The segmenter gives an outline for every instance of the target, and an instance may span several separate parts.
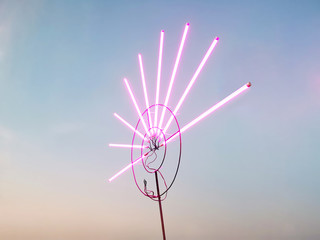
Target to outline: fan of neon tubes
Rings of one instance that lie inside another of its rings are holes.
[[[174,109],[170,109],[168,106],[181,56],[184,46],[190,23],[186,23],[178,51],[164,102],[160,101],[161,70],[163,50],[164,34],[161,30],[156,85],[156,92],[154,100],[154,104],[150,104],[145,77],[142,58],[141,54],[138,55],[142,84],[146,109],[142,112],[137,102],[133,91],[128,80],[124,77],[124,82],[136,110],[139,118],[135,126],[132,125],[115,112],[113,115],[134,132],[131,144],[109,144],[110,147],[119,147],[131,149],[131,163],[118,172],[108,180],[111,182],[127,170],[132,169],[135,182],[140,191],[146,196],[156,201],[160,202],[165,199],[168,191],[172,185],[176,177],[179,168],[181,156],[181,135],[187,130],[228,102],[246,90],[251,86],[250,82],[244,85],[234,92],[216,104],[181,128],[180,127],[176,116],[185,99],[196,81],[201,71],[219,40],[218,36],[214,39],[199,65],[193,75],[190,81]],[[174,166],[168,181],[166,176],[163,172],[165,169],[167,162]],[[149,177],[155,175],[156,184],[147,184],[152,180],[145,180]],[[138,175],[144,174],[140,181]],[[159,183],[158,174],[162,181]],[[170,151],[170,148],[176,151]]]

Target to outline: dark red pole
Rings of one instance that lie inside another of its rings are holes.
[[[155,171],[155,175],[156,183],[157,191],[159,206],[160,213],[161,223],[163,236],[163,240],[166,240],[165,232],[164,223],[162,209],[161,199],[160,194],[159,187],[158,178],[157,171]]]

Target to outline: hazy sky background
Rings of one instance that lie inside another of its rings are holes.
[[[161,239],[161,232],[158,205],[141,194],[135,185],[130,171],[110,184],[106,180],[130,161],[130,150],[109,149],[108,143],[130,143],[133,134],[112,116],[115,111],[134,125],[138,118],[122,81],[123,77],[128,77],[142,107],[143,103],[137,53],[143,54],[150,96],[154,91],[160,30],[165,29],[163,73],[161,96],[164,97],[185,23],[190,21],[190,28],[170,103],[174,107],[215,36],[221,39],[179,112],[178,119],[182,126],[223,98],[249,81],[254,84],[250,90],[199,124],[183,134],[181,167],[176,181],[163,204],[166,229],[168,239],[270,240],[303,239],[314,240],[320,238],[320,149],[319,145],[320,127],[320,1],[73,1],[0,1],[0,238],[6,240],[46,240]]]

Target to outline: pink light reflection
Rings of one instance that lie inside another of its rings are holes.
[[[156,103],[155,109],[155,113],[154,126],[157,126],[158,114],[158,109],[159,97],[160,86],[161,72],[162,60],[163,44],[164,36],[164,32],[162,29],[160,36],[159,56],[158,63],[157,83],[156,90],[156,94],[155,105]]]
[[[181,134],[188,129],[210,114],[237,96],[244,91],[250,87],[251,87],[251,83],[249,82],[219,102],[203,113],[192,121],[186,125],[180,130]],[[179,136],[178,132],[174,134],[166,140],[166,143],[168,143],[178,136]]]
[[[197,78],[203,67],[213,50],[217,43],[219,39],[217,36],[213,41],[204,57],[201,62],[193,76],[184,92],[177,105],[174,111],[173,112],[174,115],[176,115],[184,100]],[[173,116],[171,116],[164,129],[164,134],[167,131],[173,119]]]
[[[177,56],[173,70],[170,82],[165,100],[165,101],[164,105],[167,106],[169,101],[170,96],[173,85],[177,70],[180,60],[185,41],[189,27],[189,23],[188,22],[185,26],[184,32],[182,37],[180,45]],[[163,123],[165,112],[165,108],[163,108],[159,124],[158,128],[159,126],[160,130]]]
[[[141,74],[143,88],[145,99],[146,105],[146,109],[148,109],[148,115],[149,127],[152,128],[152,124],[151,117],[149,111],[149,105],[150,107],[149,103],[147,91],[145,79],[145,76],[143,67],[142,58],[141,54],[138,54],[140,70]]]
[[[149,137],[150,135],[150,134],[147,127],[145,122],[138,105],[137,104],[136,100],[131,89],[127,79],[125,77],[124,79],[125,83],[130,95],[136,109],[140,119],[141,119],[143,125],[147,134],[148,134]]]
[[[130,124],[116,113],[114,113],[114,116],[118,118],[118,119],[128,127],[134,132],[135,132],[143,139],[145,138],[143,134],[142,134],[137,130]]]

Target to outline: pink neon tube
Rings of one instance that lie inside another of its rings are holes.
[[[173,112],[174,115],[176,115],[184,100],[197,78],[203,67],[213,50],[217,43],[219,39],[218,37],[214,39],[211,45],[201,62],[193,76],[184,92],[177,105],[174,111]],[[173,119],[173,116],[171,116],[165,128],[164,129],[164,133],[166,132],[170,125]]]
[[[132,100],[134,104],[140,119],[141,119],[141,121],[145,129],[145,130],[149,137],[150,135],[150,134],[147,127],[145,122],[138,105],[137,104],[136,100],[131,89],[127,79],[125,77],[124,79],[125,83],[130,95]]]
[[[162,29],[160,36],[159,56],[158,63],[157,81],[156,91],[156,95],[155,104],[156,104],[155,109],[155,113],[154,126],[157,126],[158,110],[159,97],[160,86],[161,72],[162,60],[163,44],[164,36],[164,32]]]
[[[221,101],[216,104],[189,123],[183,127],[180,131],[181,134],[207,116],[231,100],[250,87],[251,87],[251,83],[249,82],[225,98]],[[134,165],[143,158],[148,155],[149,152],[143,156],[139,158],[132,163],[127,166],[116,174],[111,178],[109,180],[110,182],[121,174],[127,170],[133,165]],[[178,132],[169,137],[166,141],[166,145],[170,142],[178,136],[180,136]],[[163,143],[160,145],[162,146],[165,144]]]
[[[109,179],[109,182],[113,181],[113,180],[126,171],[131,167],[133,166],[139,162],[145,157],[147,156],[149,152],[147,153],[143,156],[137,159],[132,163],[131,163],[117,173]]]
[[[130,124],[121,117],[116,113],[114,113],[114,116],[117,118],[128,127],[134,132],[136,133],[143,139],[145,138],[144,135],[143,135]]]
[[[149,105],[150,107],[149,103],[147,91],[145,79],[145,76],[143,67],[142,58],[141,54],[138,54],[140,69],[142,81],[143,88],[145,99],[146,105],[146,109],[148,109],[148,115],[149,127],[152,128],[151,115],[150,117],[149,109]]]
[[[216,104],[189,123],[182,128],[181,128],[180,132],[181,134],[188,129],[210,114],[237,96],[244,91],[250,87],[251,87],[251,83],[249,82],[225,98],[221,101]],[[176,137],[180,135],[177,133],[176,133],[166,140],[166,143],[168,143],[174,139]]]
[[[184,32],[182,37],[180,45],[177,56],[173,70],[169,86],[166,97],[164,105],[167,107],[170,96],[173,85],[177,70],[180,60],[182,52],[187,34],[189,28],[189,24],[188,22],[185,26]],[[160,130],[163,123],[165,112],[165,108],[163,108],[160,120],[159,126]]]
[[[113,147],[126,148],[132,148],[139,149],[148,148],[148,146],[135,145],[127,144],[109,144],[109,147]]]

